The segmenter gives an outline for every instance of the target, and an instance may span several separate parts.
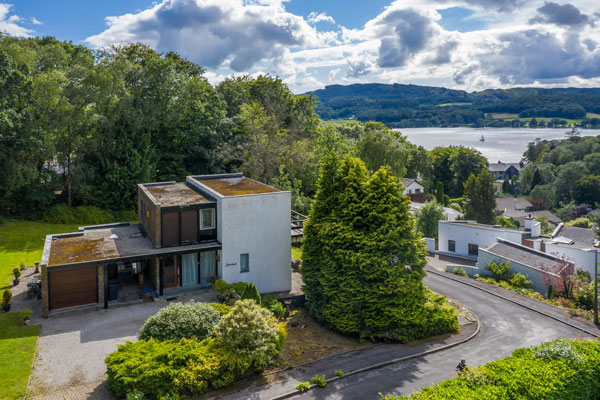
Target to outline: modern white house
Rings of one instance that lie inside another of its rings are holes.
[[[529,243],[532,239],[540,237],[541,233],[541,224],[531,219],[527,219],[525,230],[518,230],[506,228],[496,225],[480,224],[474,221],[456,220],[458,221],[438,221],[438,251],[441,253],[469,258],[476,259],[479,253],[479,249],[486,248],[496,243],[498,237],[507,240],[520,244],[524,242],[533,247],[534,243]]]
[[[545,252],[572,262],[576,269],[581,269],[588,272],[594,277],[594,266],[600,264],[600,258],[597,253],[600,251],[599,244],[595,232],[591,229],[572,227],[568,227],[561,223],[554,231],[550,239],[544,240],[544,244]]]
[[[77,233],[47,235],[41,264],[42,296],[42,315],[47,316],[75,308],[106,308],[139,301],[151,296],[163,296],[168,298],[209,288],[216,279],[223,279],[230,283],[241,281],[255,284],[261,293],[287,292],[291,289],[291,239],[290,234],[291,194],[256,181],[239,174],[188,176],[185,182],[158,182],[138,185],[138,224],[122,223],[81,227]]]
[[[452,208],[448,207],[443,207],[443,212],[446,217],[448,221],[454,221],[459,219],[463,217],[463,213]],[[416,214],[425,204],[426,203],[416,202],[411,202],[411,210]]]

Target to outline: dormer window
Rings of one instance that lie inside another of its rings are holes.
[[[201,209],[200,212],[200,230],[207,230],[214,229],[215,227],[215,217],[214,213],[215,209],[213,208],[209,208],[211,209]]]

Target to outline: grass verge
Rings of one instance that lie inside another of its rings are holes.
[[[291,249],[291,257],[295,259],[301,259],[302,257],[302,248],[300,247],[292,246]]]
[[[30,373],[40,327],[38,325],[26,326],[23,325],[22,317],[17,313],[0,314],[0,362],[0,399],[21,399],[26,393],[28,380]]]

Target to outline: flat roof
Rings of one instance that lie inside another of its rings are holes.
[[[193,204],[206,203],[211,201],[185,183],[171,183],[145,184],[143,185],[156,200],[158,205],[163,206],[192,205]]]
[[[198,181],[223,196],[234,196],[278,192],[279,190],[250,178],[244,176],[222,177],[214,176],[216,177],[193,177]]]
[[[141,224],[132,225],[125,223],[102,226],[86,227],[80,228],[80,232],[56,235],[51,235],[48,259],[48,267],[76,264],[92,264],[101,262],[116,261],[123,259],[141,258],[169,254],[175,254],[213,248],[220,248],[220,244],[217,240],[187,245],[159,248],[155,248],[150,239],[145,235]]]
[[[524,231],[503,227],[500,225],[492,225],[477,223],[476,221],[464,220],[457,220],[453,221],[449,220],[441,220],[437,223],[443,223],[456,225],[461,226],[467,226],[485,229],[501,231],[513,232],[523,234],[526,232]]]

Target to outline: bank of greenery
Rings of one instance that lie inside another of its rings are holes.
[[[410,212],[410,200],[402,195],[401,185],[388,168],[381,168],[371,176],[362,161],[348,156],[342,160],[331,154],[322,166],[316,198],[304,231],[305,235],[301,270],[308,311],[318,320],[336,331],[368,338],[389,339],[405,342],[444,332],[455,331],[459,328],[456,316],[451,308],[444,304],[444,298],[431,293],[423,284],[426,250],[415,229],[415,218]]]
[[[536,400],[564,400],[568,399],[595,400],[600,392],[600,344],[596,341],[584,341],[559,339],[535,347],[518,349],[509,357],[489,363],[430,387],[425,388],[409,397],[381,396],[386,400],[423,400],[470,399],[493,400],[519,399]]]
[[[250,299],[238,300],[230,309],[227,305],[194,303],[170,305],[148,320],[139,333],[140,340],[124,344],[106,358],[107,372],[110,387],[119,398],[175,399],[181,396],[196,395],[211,389],[218,389],[232,384],[236,378],[260,372],[274,363],[283,346],[286,335],[285,325],[278,322],[271,312]]]

